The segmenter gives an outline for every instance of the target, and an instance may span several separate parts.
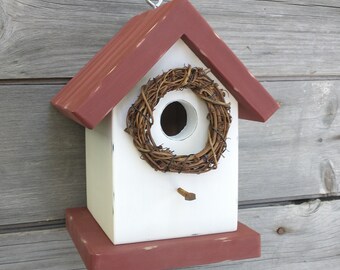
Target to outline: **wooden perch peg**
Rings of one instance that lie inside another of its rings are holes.
[[[187,192],[187,191],[181,188],[178,188],[177,191],[180,194],[185,198],[185,200],[191,201],[196,199],[196,194],[194,193]]]

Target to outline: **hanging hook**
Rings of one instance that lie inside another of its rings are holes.
[[[157,8],[162,4],[163,0],[158,0],[157,4],[156,2],[155,4],[154,1],[150,0],[146,0],[146,1],[149,5],[155,9]]]

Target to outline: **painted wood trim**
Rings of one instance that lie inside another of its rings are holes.
[[[83,69],[52,99],[51,103],[59,110],[76,122],[90,129],[94,128],[120,101],[161,57],[178,39],[182,38],[187,44],[237,100],[239,104],[239,116],[245,119],[264,122],[280,107],[275,101],[235,55],[214,32],[205,20],[187,0],[174,0],[156,9],[140,14],[128,22],[117,35],[113,37],[107,45],[95,55]]]
[[[238,224],[238,230],[235,232],[181,238],[146,242],[120,245],[113,245],[90,213],[87,208],[75,208],[66,210],[66,222],[67,228],[88,270],[102,270],[121,269],[132,270],[136,269],[145,270],[150,270],[171,269],[219,262],[227,260],[237,260],[253,258],[260,256],[260,235],[248,227],[241,223]]]

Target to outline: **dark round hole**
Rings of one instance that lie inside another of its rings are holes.
[[[169,104],[168,104],[161,114],[161,126],[164,132],[167,136],[174,136],[178,134],[183,130],[187,123],[187,115],[186,110],[183,105],[179,102],[173,102]]]

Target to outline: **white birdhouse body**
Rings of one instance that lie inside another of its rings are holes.
[[[88,269],[169,269],[260,256],[260,235],[237,221],[238,195],[238,118],[253,121],[265,122],[279,108],[278,104],[235,55],[188,0],[173,0],[153,10],[149,10],[130,19],[116,34],[55,96],[50,102],[64,115],[86,128],[86,158],[87,208],[68,209],[66,213],[66,225]],[[143,242],[162,239],[169,239],[162,241]]]
[[[130,135],[124,132],[128,110],[135,101],[140,93],[141,86],[151,79],[170,69],[188,66],[207,68],[182,40],[178,40],[160,59],[122,100],[117,104],[109,115],[93,130],[86,129],[87,204],[88,208],[96,220],[114,244],[120,244],[191,236],[233,231],[237,229],[238,187],[238,104],[235,98],[228,92],[225,97],[225,101],[231,105],[232,122],[228,133],[227,150],[219,160],[217,169],[199,174],[193,174],[155,171],[146,161],[141,159],[141,154],[136,148]],[[156,143],[173,150],[176,155],[188,155],[196,153],[203,149],[208,139],[209,122],[207,118],[208,112],[206,103],[200,99],[189,89],[170,91],[161,99],[153,111],[154,122],[150,131]],[[179,109],[184,110],[184,125],[178,133],[174,134],[168,132],[167,120],[173,125],[182,120],[171,117]],[[180,187],[195,193],[197,197],[195,201],[187,201],[175,191]],[[221,88],[225,88],[213,74],[208,74]]]

